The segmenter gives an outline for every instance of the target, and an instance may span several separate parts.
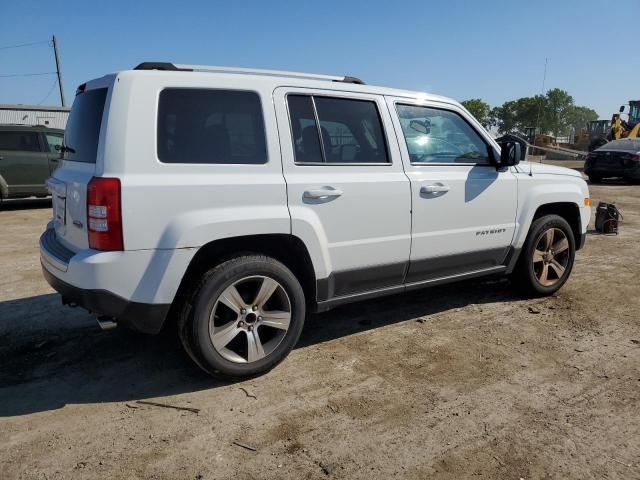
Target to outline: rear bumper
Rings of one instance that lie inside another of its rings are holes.
[[[170,306],[174,300],[178,287],[195,252],[195,249],[147,250],[108,252],[85,249],[73,252],[60,243],[54,231],[48,228],[40,238],[41,263],[46,281],[67,300],[77,304],[98,315],[115,317],[119,323],[145,333],[157,333],[161,328]]]
[[[61,280],[50,272],[43,263],[43,274],[48,283],[62,296],[65,303],[74,303],[97,315],[117,318],[118,323],[137,331],[149,334],[157,334],[161,329],[170,308],[170,304],[148,304],[129,301],[111,292],[104,290],[83,289],[69,284]]]
[[[640,179],[640,168],[637,166],[626,168],[615,168],[604,166],[595,165],[591,165],[585,166],[584,173],[588,175],[596,175],[602,177],[621,177],[633,179]]]

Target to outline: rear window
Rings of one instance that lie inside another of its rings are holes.
[[[16,131],[12,132],[8,132],[0,132],[0,150],[14,151],[37,152],[41,151],[41,150],[37,132]]]
[[[640,139],[636,139],[624,138],[626,139],[615,140],[607,143],[601,147],[596,150],[603,151],[624,151],[635,152],[640,151]]]
[[[100,130],[107,92],[108,88],[100,88],[79,93],[75,98],[65,130],[63,159],[68,160],[87,163],[95,163],[96,159]]]
[[[267,162],[265,130],[260,97],[254,92],[226,90],[188,89],[169,88],[162,91],[159,100],[157,142],[158,157],[161,162],[168,163],[199,164],[263,164]]]
[[[63,138],[63,134],[46,133],[46,138],[50,153],[51,152],[57,152],[56,147],[58,147],[58,149],[62,146]]]

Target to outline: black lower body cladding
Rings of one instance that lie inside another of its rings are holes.
[[[118,323],[133,330],[148,334],[155,334],[159,333],[169,312],[170,304],[148,304],[129,301],[109,291],[84,289],[71,285],[54,276],[43,265],[43,274],[48,283],[69,303],[73,303],[84,308],[93,314],[115,318]]]

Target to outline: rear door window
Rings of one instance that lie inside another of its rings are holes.
[[[288,95],[288,103],[292,132],[294,140],[295,160],[299,163],[323,163],[323,157],[319,139],[318,127],[315,118],[314,108],[311,96],[299,95]]]
[[[353,164],[390,163],[381,120],[376,103],[372,101],[320,96],[288,95],[288,103],[297,163],[344,163]]]
[[[16,131],[12,132],[0,132],[0,150],[13,151],[36,152],[41,152],[41,146],[38,137],[38,133],[25,131]]]
[[[66,127],[64,140],[63,159],[86,163],[95,163],[104,108],[108,89],[102,88],[81,92],[75,98]]]
[[[201,164],[263,164],[267,162],[265,127],[260,99],[258,93],[245,91],[169,88],[161,92],[159,102],[157,134],[157,152],[159,160],[164,163]]]

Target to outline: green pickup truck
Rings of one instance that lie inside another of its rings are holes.
[[[46,181],[58,164],[64,131],[41,126],[0,125],[0,203],[6,198],[25,198],[34,196],[41,197],[47,196]]]

